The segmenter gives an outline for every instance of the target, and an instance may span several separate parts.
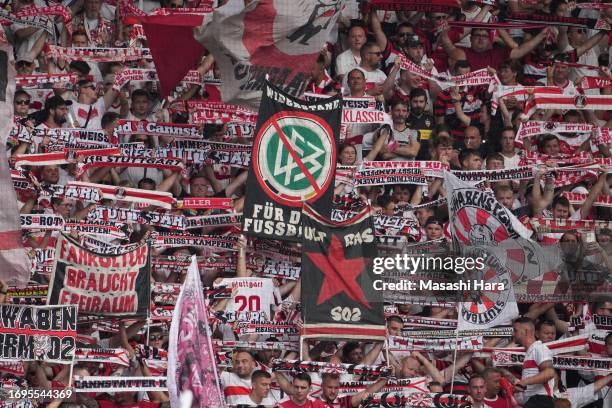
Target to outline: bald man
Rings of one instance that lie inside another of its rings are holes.
[[[513,335],[515,341],[526,349],[526,353],[523,363],[521,380],[515,383],[515,389],[520,392],[517,396],[517,399],[524,408],[554,408],[554,401],[553,397],[554,381],[555,372],[552,365],[552,354],[549,348],[535,337],[535,326],[533,320],[527,317],[522,317],[514,321],[513,327],[514,331]]]

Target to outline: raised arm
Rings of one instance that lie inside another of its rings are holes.
[[[578,58],[588,51],[600,42],[603,38],[607,38],[608,36],[607,32],[601,31],[588,39],[585,43],[580,46],[576,47],[576,58]]]
[[[383,30],[378,16],[376,10],[372,9],[370,13],[370,26],[374,35],[377,44],[382,50],[386,50],[388,40]]]
[[[528,41],[525,42],[518,47],[513,49],[510,54],[510,59],[519,59],[523,57],[529,53],[537,47],[552,31],[552,27],[547,27],[539,33]]]
[[[585,219],[589,214],[593,206],[593,204],[596,199],[601,193],[604,187],[606,180],[607,173],[604,168],[599,176],[597,181],[592,187],[587,197],[584,202],[580,208],[580,213],[581,219]]]
[[[355,407],[359,406],[363,400],[367,398],[369,395],[377,392],[381,390],[386,384],[388,379],[386,378],[381,378],[364,390],[354,395],[351,399],[351,406]]]

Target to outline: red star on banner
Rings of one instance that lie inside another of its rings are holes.
[[[315,265],[325,276],[317,302],[317,306],[321,304],[339,293],[344,292],[348,297],[370,309],[371,307],[369,303],[366,299],[362,289],[356,281],[357,277],[361,274],[366,264],[366,259],[362,257],[351,259],[345,259],[344,254],[344,249],[340,241],[336,235],[332,235],[331,243],[328,250],[328,256],[318,253],[308,253],[306,254]]]

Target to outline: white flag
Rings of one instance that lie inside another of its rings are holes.
[[[10,168],[6,154],[0,154],[0,207],[3,211],[0,211],[0,280],[4,280],[7,284],[22,287],[26,285],[30,278],[30,260],[22,244],[21,225],[17,200],[10,174]],[[13,100],[15,89],[15,64],[12,45],[8,42],[3,29],[0,29],[0,146],[6,146],[8,136],[13,128]]]
[[[445,172],[445,183],[449,212],[449,229],[455,243],[463,256],[484,257],[484,269],[460,278],[471,283],[471,290],[464,292],[466,296],[458,305],[458,330],[471,329],[481,329],[508,324],[519,315],[515,298],[511,270],[503,263],[504,259],[497,250],[498,246],[505,241],[509,240],[529,237],[531,233],[515,216],[489,193],[478,189],[474,184],[460,180],[450,172]]]
[[[185,281],[182,286],[173,314],[169,337],[167,382],[172,408],[178,408],[186,400],[191,400],[190,406],[201,408],[215,407],[222,408],[226,406],[218,381],[215,358],[213,351],[203,290],[195,256],[193,256]]]
[[[226,103],[243,105],[258,109],[266,75],[269,75],[270,82],[293,96],[300,96],[309,82],[312,68],[329,35],[330,30],[334,27],[344,0],[253,0],[249,2],[242,0],[230,0],[224,5],[214,10],[212,21],[207,18],[207,23],[195,31],[195,38],[203,44],[214,56],[221,73],[222,84],[221,88],[222,98]]]

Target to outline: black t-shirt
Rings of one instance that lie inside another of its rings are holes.
[[[414,115],[411,113],[407,119],[406,123],[409,129],[419,130],[418,140],[420,144],[420,148],[416,158],[416,160],[430,160],[429,142],[431,135],[431,131],[435,123],[433,116],[430,114],[425,112],[418,116]]]

